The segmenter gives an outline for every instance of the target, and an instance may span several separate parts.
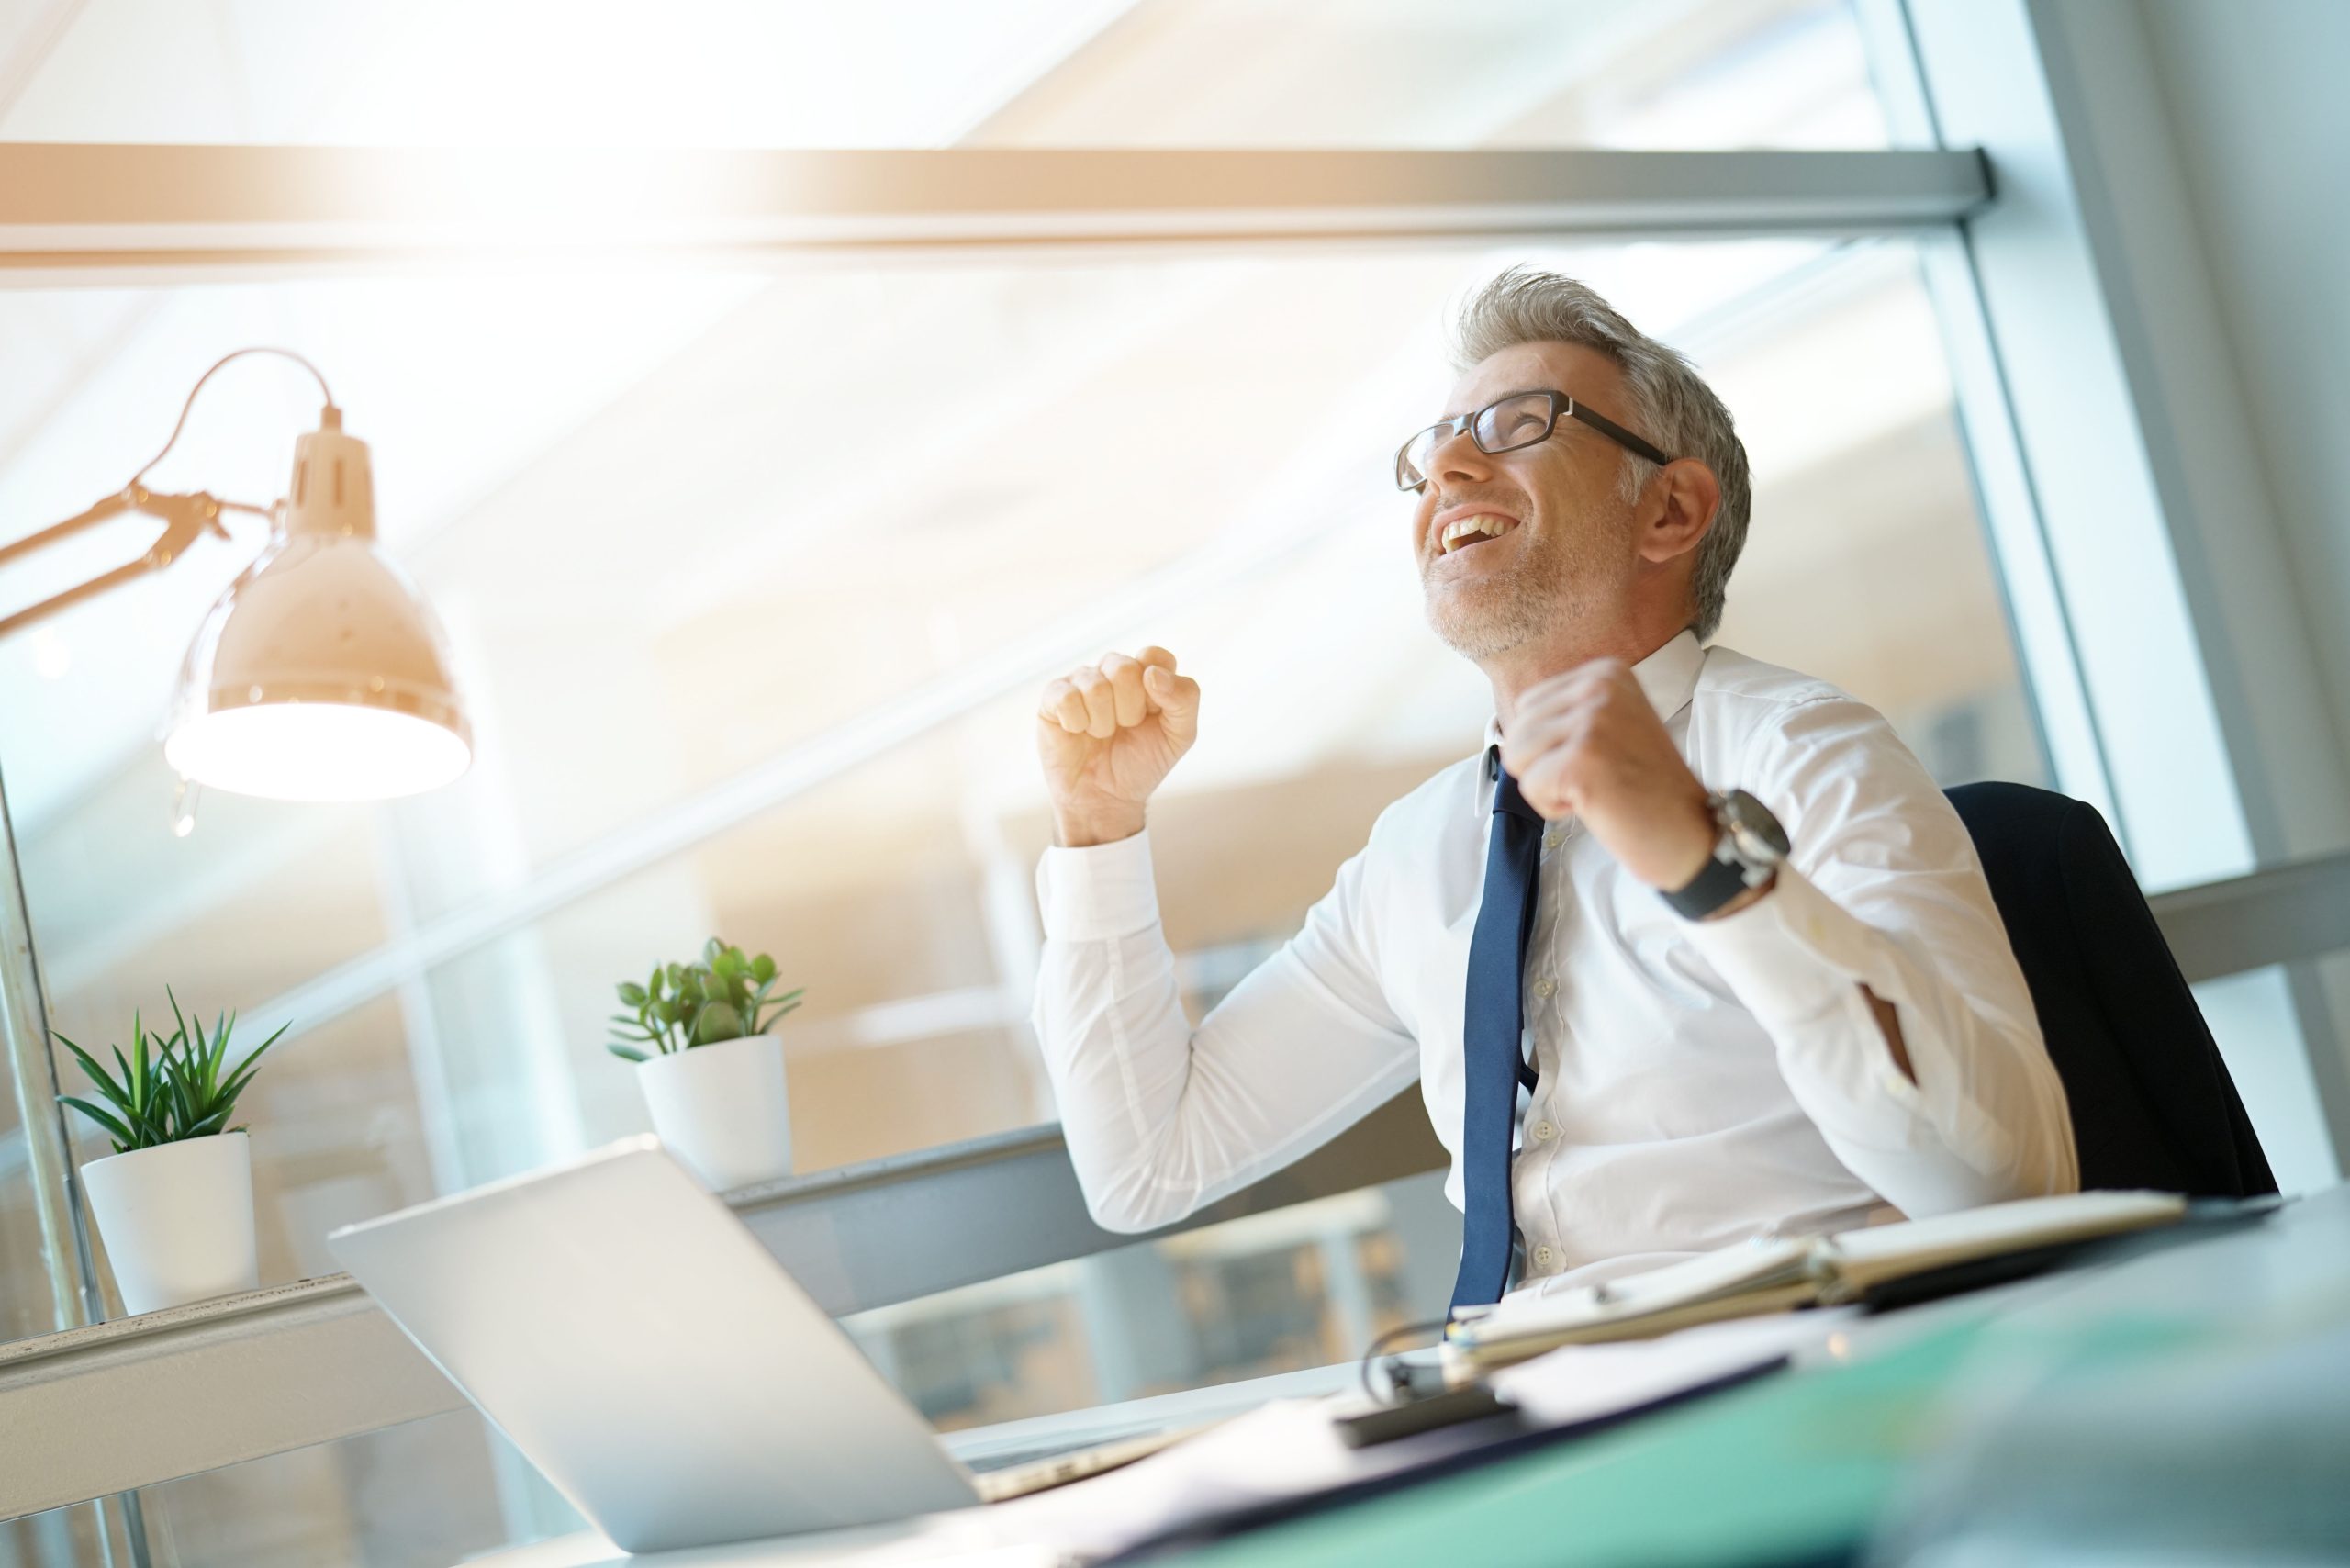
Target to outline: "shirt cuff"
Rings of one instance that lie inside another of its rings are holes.
[[[1047,846],[1038,866],[1037,887],[1044,933],[1047,940],[1080,942],[1112,940],[1147,929],[1159,919],[1147,828],[1125,838],[1086,847]]]
[[[1688,938],[1743,1002],[1764,1024],[1805,1022],[1851,1000],[1853,988],[1866,981],[1870,969],[1869,930],[1788,865],[1780,865],[1771,891],[1751,905],[1725,917],[1687,922]]]

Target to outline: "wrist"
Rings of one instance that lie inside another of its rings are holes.
[[[1775,888],[1776,873],[1775,868],[1766,880],[1758,885],[1747,888],[1718,908],[1701,917],[1701,921],[1718,921],[1740,913],[1764,898]]]
[[[1143,807],[1136,806],[1130,812],[1055,812],[1056,841],[1059,846],[1076,848],[1090,847],[1129,838],[1141,832],[1147,823]]]
[[[1702,790],[1673,815],[1674,827],[1668,835],[1660,835],[1660,843],[1643,868],[1648,874],[1641,879],[1661,892],[1669,892],[1684,887],[1699,875],[1713,858],[1720,830]]]
[[[1667,904],[1686,920],[1699,921],[1726,916],[1750,906],[1774,886],[1778,867],[1787,858],[1792,847],[1783,826],[1758,800],[1741,789],[1709,796],[1707,805],[1715,824],[1715,841],[1710,856],[1689,880],[1677,888],[1660,889]]]

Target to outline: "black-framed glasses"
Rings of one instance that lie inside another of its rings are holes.
[[[1662,466],[1673,460],[1662,450],[1588,408],[1579,406],[1570,395],[1553,390],[1529,390],[1509,394],[1480,409],[1439,422],[1414,434],[1396,453],[1396,483],[1401,491],[1417,491],[1427,482],[1427,467],[1435,451],[1466,428],[1478,450],[1493,454],[1534,445],[1550,437],[1561,417],[1575,418],[1642,458]]]

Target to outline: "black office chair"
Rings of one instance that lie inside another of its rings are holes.
[[[2119,847],[2095,808],[2065,796],[2019,784],[1994,782],[1962,786],[1946,791],[1974,841],[2031,992],[2052,1058],[2067,1091],[2084,1189],[2150,1188],[2198,1195],[2240,1197],[2276,1193],[2277,1183],[2210,1033]]]

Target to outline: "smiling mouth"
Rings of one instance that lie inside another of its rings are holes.
[[[1515,530],[1517,525],[1516,520],[1498,514],[1488,513],[1459,518],[1445,526],[1439,537],[1438,552],[1438,555],[1448,555],[1471,548]]]

